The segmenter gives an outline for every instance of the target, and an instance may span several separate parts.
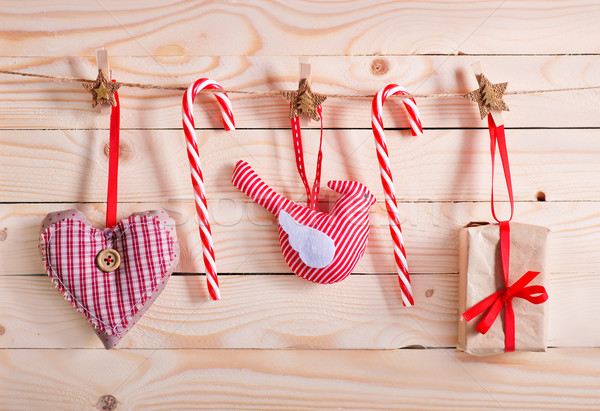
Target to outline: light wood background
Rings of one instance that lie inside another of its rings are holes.
[[[222,131],[216,102],[200,96],[195,111],[206,178],[223,299],[211,302],[207,294],[180,116],[181,93],[123,88],[119,215],[159,207],[176,217],[182,249],[182,262],[162,295],[116,350],[105,351],[85,319],[64,300],[45,275],[36,247],[39,225],[47,212],[77,206],[96,224],[103,225],[107,174],[108,114],[91,108],[89,94],[79,85],[0,75],[0,409],[111,409],[109,394],[118,409],[357,409],[587,409],[600,410],[600,95],[599,90],[506,96],[510,110],[505,116],[516,198],[516,220],[552,228],[548,351],[476,358],[457,351],[457,230],[470,220],[489,220],[489,137],[475,105],[462,99],[418,99],[426,134],[411,138],[404,109],[398,101],[387,101],[384,116],[416,301],[414,308],[401,307],[383,202],[372,207],[372,236],[366,254],[353,275],[338,285],[318,286],[293,276],[281,258],[274,219],[229,184],[235,161],[246,158],[270,185],[294,200],[303,201],[303,189],[295,170],[286,102],[277,98],[232,96],[238,131]],[[69,77],[96,78],[94,49],[105,45],[116,80],[183,86],[204,75],[218,80],[225,88],[264,91],[297,88],[299,56],[312,63],[313,89],[320,92],[372,94],[387,83],[399,83],[415,93],[466,92],[477,87],[469,64],[482,61],[492,82],[509,81],[509,91],[600,85],[600,3],[589,1],[281,1],[269,0],[194,1],[1,1],[0,68]],[[358,179],[366,184],[383,200],[370,124],[370,100],[331,98],[324,103],[325,128],[323,184],[329,179]],[[314,171],[318,131],[304,132],[307,168]],[[335,199],[329,190],[323,189],[323,202]],[[536,201],[542,191],[547,201]]]

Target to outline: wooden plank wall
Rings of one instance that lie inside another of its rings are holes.
[[[108,116],[90,107],[90,97],[82,86],[0,74],[0,409],[112,409],[105,395],[113,395],[118,409],[455,409],[600,409],[600,231],[600,94],[597,90],[506,96],[511,111],[505,115],[516,197],[516,220],[552,228],[548,352],[516,353],[477,359],[457,351],[457,230],[470,220],[489,220],[489,139],[475,105],[461,99],[418,99],[426,134],[411,138],[403,108],[396,100],[387,102],[384,115],[416,300],[414,308],[401,307],[370,125],[369,100],[331,98],[325,103],[324,182],[330,179],[357,179],[369,185],[380,200],[373,208],[372,235],[366,254],[351,277],[337,285],[319,286],[292,276],[279,251],[275,221],[229,184],[235,161],[246,158],[273,187],[294,200],[303,201],[303,189],[295,171],[286,102],[280,98],[232,96],[238,131],[221,131],[217,106],[209,97],[199,97],[196,112],[223,297],[218,303],[208,299],[180,117],[181,92],[123,88],[119,217],[144,209],[163,208],[177,218],[182,260],[165,291],[117,350],[105,351],[84,318],[66,303],[45,275],[36,247],[39,225],[47,212],[76,206],[100,226],[104,218],[107,164]],[[508,81],[512,91],[600,85],[600,4],[588,1],[298,1],[270,0],[125,2],[113,0],[4,2],[0,11],[0,69],[95,79],[94,49],[105,45],[116,80],[184,86],[205,75],[232,89],[267,91],[296,88],[300,55],[312,64],[314,90],[324,93],[372,94],[387,83],[398,83],[417,93],[467,92],[476,86],[469,64],[481,60],[493,82]],[[318,131],[305,131],[306,168],[314,170]],[[334,197],[324,188],[325,201]],[[536,201],[542,191],[547,201]]]

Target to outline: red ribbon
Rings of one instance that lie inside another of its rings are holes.
[[[120,112],[119,98],[117,92],[114,93],[116,105],[111,107],[110,126],[109,159],[108,181],[107,196],[106,228],[113,228],[117,223],[117,199],[118,171],[119,149]]]
[[[505,351],[510,352],[515,350],[515,317],[512,302],[513,298],[521,298],[525,299],[533,304],[540,304],[544,302],[549,298],[544,286],[536,285],[525,287],[541,272],[528,271],[518,280],[511,286],[499,291],[489,296],[474,306],[463,314],[463,318],[467,321],[469,321],[482,313],[486,312],[478,324],[476,328],[481,334],[485,334],[495,321],[503,307],[506,307],[505,314]]]
[[[307,180],[304,163],[302,140],[299,117],[297,116],[290,119],[292,128],[295,158],[298,171],[306,190],[308,207],[312,209],[317,209],[320,187],[322,155],[323,126],[322,107],[318,105],[317,109],[320,119],[320,142],[317,160],[315,180],[314,181],[312,191]]]
[[[488,124],[491,141],[492,177],[491,206],[493,217],[499,223],[500,239],[500,248],[504,281],[505,287],[489,296],[465,312],[462,316],[467,322],[485,312],[485,314],[479,322],[476,328],[481,334],[485,334],[490,328],[505,306],[505,352],[515,351],[515,316],[512,302],[514,298],[522,298],[533,304],[540,304],[548,300],[548,295],[544,287],[539,285],[527,286],[540,272],[529,271],[517,280],[513,285],[509,286],[510,244],[510,222],[514,213],[514,201],[504,126],[496,126],[491,115],[488,113]],[[498,147],[510,201],[511,213],[508,220],[501,221],[497,218],[494,201],[494,171],[496,145]]]

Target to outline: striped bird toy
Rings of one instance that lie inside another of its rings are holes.
[[[270,212],[277,218],[280,244],[286,262],[292,271],[300,277],[321,284],[335,283],[344,279],[352,272],[363,255],[367,244],[370,229],[369,210],[376,200],[367,187],[360,183],[352,181],[329,181],[328,187],[340,194],[329,214],[317,210],[320,179],[321,172],[323,127],[321,106],[317,107],[321,121],[321,140],[319,148],[315,181],[311,190],[306,178],[298,116],[291,119],[295,153],[297,168],[306,189],[308,206],[302,206],[278,194],[257,175],[247,162],[240,160],[235,167],[232,182],[240,190]]]

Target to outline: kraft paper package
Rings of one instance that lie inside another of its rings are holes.
[[[458,348],[473,355],[488,355],[514,351],[542,351],[546,350],[547,328],[548,272],[546,260],[549,228],[511,222],[515,213],[515,205],[511,173],[502,111],[509,111],[502,97],[508,83],[492,84],[485,78],[481,64],[476,63],[472,66],[480,87],[467,95],[467,98],[478,103],[482,120],[487,116],[490,139],[491,173],[490,207],[492,216],[497,224],[481,223],[470,223],[459,231],[459,315]],[[495,208],[494,183],[496,157],[498,152],[510,206],[510,214],[499,216]]]
[[[500,251],[499,225],[487,223],[471,223],[459,231],[459,315],[494,293],[505,288]],[[509,285],[513,284],[528,271],[540,272],[529,285],[540,285],[547,288],[548,277],[547,264],[547,253],[549,229],[545,227],[510,222],[510,252]],[[515,351],[545,351],[547,344],[547,303],[533,304],[522,298],[512,298],[515,316]],[[484,313],[467,322],[461,317],[459,323],[458,348],[470,354],[479,356],[496,354],[505,352],[505,312],[504,308],[485,335],[475,329]]]

